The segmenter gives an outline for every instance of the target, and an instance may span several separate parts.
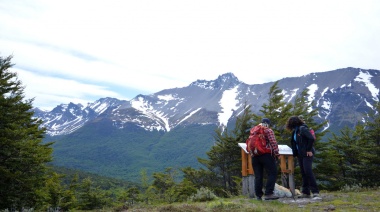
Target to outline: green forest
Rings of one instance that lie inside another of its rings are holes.
[[[234,125],[224,130],[219,129],[215,130],[215,145],[210,148],[205,158],[197,158],[201,168],[184,167],[178,168],[168,167],[162,172],[156,172],[149,176],[145,170],[141,170],[139,184],[50,165],[52,164],[52,142],[44,143],[45,129],[40,127],[42,121],[33,118],[33,99],[25,99],[23,86],[16,73],[11,71],[12,65],[12,56],[0,57],[0,211],[22,211],[26,210],[45,211],[92,210],[108,208],[115,211],[125,209],[132,208],[136,205],[159,205],[164,203],[197,202],[212,200],[216,198],[231,198],[241,195],[241,153],[238,144],[244,142],[248,137],[248,129],[265,117],[269,118],[279,144],[290,144],[290,132],[285,129],[285,124],[288,118],[293,115],[304,115],[307,124],[315,130],[317,138],[314,172],[322,191],[338,191],[344,189],[357,187],[362,188],[375,188],[379,186],[378,176],[380,175],[380,105],[378,101],[372,114],[365,114],[365,122],[358,122],[354,129],[345,127],[337,134],[333,133],[327,141],[320,141],[326,132],[322,130],[326,123],[316,123],[314,119],[318,114],[317,110],[312,107],[314,103],[308,101],[308,91],[304,90],[296,99],[294,103],[283,102],[284,96],[275,82],[268,92],[269,96],[267,103],[263,105],[258,115],[251,112],[250,106],[246,105],[244,112],[238,117]],[[296,169],[296,185],[300,185],[300,172]]]

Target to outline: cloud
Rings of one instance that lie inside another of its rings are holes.
[[[13,54],[17,68],[34,74],[42,79],[72,80],[81,85],[86,85],[114,92],[115,96],[126,96],[132,98],[140,93],[148,94],[169,88],[183,87],[198,79],[213,80],[223,73],[232,72],[242,81],[249,84],[257,84],[289,77],[299,76],[313,72],[327,71],[348,67],[380,69],[380,62],[377,58],[380,50],[380,13],[380,3],[376,1],[325,1],[309,2],[297,0],[283,1],[254,1],[242,0],[232,1],[215,0],[197,1],[152,0],[130,1],[58,1],[34,0],[19,2],[3,2],[0,10],[0,43],[2,55]],[[66,103],[72,96],[73,100],[96,100],[90,91],[81,97],[67,95]],[[27,90],[35,90],[38,81],[29,81]],[[42,100],[41,92],[34,95]],[[58,97],[63,94],[55,93]]]
[[[22,69],[14,68],[14,70],[17,74],[19,79],[25,87],[24,91],[28,100],[34,98],[34,104],[38,105],[42,109],[51,109],[51,105],[58,105],[64,103],[74,102],[83,104],[85,107],[94,98],[113,97],[122,99],[126,98],[108,88],[107,87],[81,83],[75,80],[72,80],[54,77],[49,77],[33,73]]]

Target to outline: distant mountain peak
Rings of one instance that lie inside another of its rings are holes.
[[[239,80],[233,73],[229,72],[218,76],[218,78],[217,79],[208,81],[209,80],[198,80],[190,84],[190,86],[196,86],[200,87],[204,89],[212,89],[210,90],[226,88],[231,88],[241,83]]]
[[[238,78],[231,72],[229,72],[218,76],[217,80],[227,81],[231,81],[240,82]]]

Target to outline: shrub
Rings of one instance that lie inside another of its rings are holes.
[[[202,188],[198,189],[196,194],[192,195],[189,199],[189,201],[197,202],[201,202],[214,200],[218,197],[209,189],[204,187],[200,187]]]
[[[341,187],[340,191],[345,192],[357,192],[367,190],[363,187],[362,186],[359,182],[359,184],[355,184],[349,185],[346,184],[342,187]]]

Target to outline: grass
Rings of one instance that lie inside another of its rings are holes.
[[[145,211],[156,212],[228,212],[232,211],[237,212],[265,212],[269,211],[278,212],[290,212],[305,211],[349,211],[380,211],[380,189],[375,190],[355,192],[321,192],[322,200],[304,199],[299,199],[295,201],[291,198],[283,198],[273,201],[260,201],[242,196],[231,198],[219,198],[215,200],[206,202],[198,202],[178,203],[158,205],[152,205],[148,206],[144,205],[136,205],[127,209],[112,210],[115,211],[124,211],[145,212]],[[111,210],[102,210],[106,212]]]

